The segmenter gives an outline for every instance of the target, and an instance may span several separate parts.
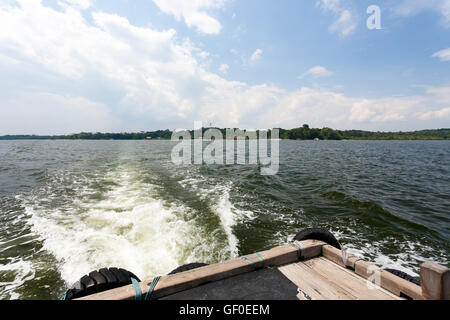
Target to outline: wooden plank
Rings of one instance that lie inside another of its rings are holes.
[[[252,263],[242,258],[238,258],[192,270],[173,275],[167,275],[162,277],[154,290],[152,297],[154,299],[172,294],[199,286],[205,283],[220,280],[244,273],[254,271],[255,267]],[[259,253],[264,259],[264,266],[269,267],[274,267],[298,261],[298,253],[296,248],[288,244]],[[129,285],[121,288],[114,289],[79,299],[80,300],[127,300],[134,299],[135,293],[133,286]],[[322,255],[322,247],[325,243],[314,240],[307,240],[295,243],[301,248],[303,258],[310,258]],[[147,294],[152,280],[141,282],[140,284],[143,295]],[[257,267],[262,267],[263,263],[257,254],[248,255],[246,256],[255,261]]]
[[[300,291],[304,293],[313,300],[355,300],[357,297],[351,294],[351,293],[337,285],[331,280],[305,264],[301,262],[287,265],[278,268],[285,276],[298,286]],[[304,296],[300,293],[298,298],[304,300]]]
[[[425,300],[450,300],[450,272],[448,268],[432,262],[424,262],[420,267],[420,272],[422,287],[422,294]]]
[[[353,295],[359,300],[402,300],[401,298],[377,286],[368,285],[367,280],[360,277],[353,272],[340,266],[329,260],[323,257],[319,257],[305,262],[308,266],[332,281]]]
[[[370,281],[376,286],[383,288],[399,297],[405,296],[415,300],[423,300],[421,287],[381,269],[372,264],[351,255],[343,255],[342,251],[326,244],[322,249],[324,257],[342,267],[353,268],[356,274]]]
[[[329,245],[325,245],[323,248],[323,256],[329,260],[330,260],[342,267],[346,267],[351,269],[354,270],[356,261],[361,260],[361,258],[359,258],[348,253],[344,250],[340,250],[336,248]]]
[[[343,267],[345,267],[346,266],[345,261],[343,258],[342,251],[336,248],[329,245],[324,245],[322,251],[323,249],[323,256],[337,264]]]
[[[399,277],[387,271],[381,269],[363,260],[356,261],[355,273],[365,278],[375,284],[379,286],[400,297],[407,297],[414,300],[423,300],[421,289],[421,287],[417,285]]]

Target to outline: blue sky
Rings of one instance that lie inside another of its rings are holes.
[[[0,134],[56,134],[86,131],[133,131],[160,129],[192,128],[195,120],[223,127],[267,128],[274,127],[292,128],[307,123],[315,127],[327,126],[340,129],[407,130],[450,127],[450,0],[315,0],[190,0],[0,0]],[[381,11],[381,29],[369,30],[366,25],[369,5],[377,5]]]

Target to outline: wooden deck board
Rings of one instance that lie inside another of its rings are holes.
[[[295,263],[280,267],[279,270],[289,279],[298,286],[301,291],[314,300],[354,300],[357,298],[344,289],[341,288],[314,270],[302,263]]]
[[[287,277],[298,286],[301,291],[308,295],[311,299],[318,300],[395,300],[402,299],[380,288],[369,289],[366,280],[351,272],[322,257],[318,257],[307,261],[292,264],[280,267],[279,270]],[[303,298],[300,294],[298,298]]]
[[[367,281],[353,272],[342,267],[334,263],[323,257],[319,257],[305,262],[306,266],[307,265],[326,277],[330,277],[332,281],[354,295],[360,300],[399,300],[400,298],[376,285],[367,286]]]

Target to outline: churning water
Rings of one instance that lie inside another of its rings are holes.
[[[178,266],[192,262],[213,263],[286,242],[303,228],[316,226],[329,228],[349,251],[383,267],[393,267],[417,275],[420,262],[430,260],[449,265],[450,241],[450,142],[358,142],[354,141],[320,142],[282,141],[280,145],[280,172],[274,176],[261,176],[259,167],[251,165],[175,166],[170,159],[173,141],[6,141],[0,143],[0,299],[58,299],[73,282],[94,269],[114,266],[128,269],[144,280],[167,273]]]

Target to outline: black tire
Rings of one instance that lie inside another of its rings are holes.
[[[419,286],[421,286],[421,282],[412,276],[406,273],[399,270],[393,269],[384,269],[384,270],[393,274],[401,278],[406,280]]]
[[[93,294],[117,288],[131,284],[131,278],[133,278],[140,282],[139,278],[131,272],[124,269],[112,268],[104,268],[97,271],[93,271],[88,275],[83,276],[79,281],[74,284],[72,288],[67,291],[63,300],[71,300],[84,297]]]
[[[341,247],[338,241],[334,236],[332,233],[325,229],[321,228],[310,228],[300,231],[294,238],[294,240],[298,241],[309,240],[317,240],[322,241],[340,250],[342,248]]]
[[[179,267],[170,272],[169,275],[171,275],[183,272],[194,269],[199,268],[205,266],[209,265],[208,264],[202,263],[191,263]]]

